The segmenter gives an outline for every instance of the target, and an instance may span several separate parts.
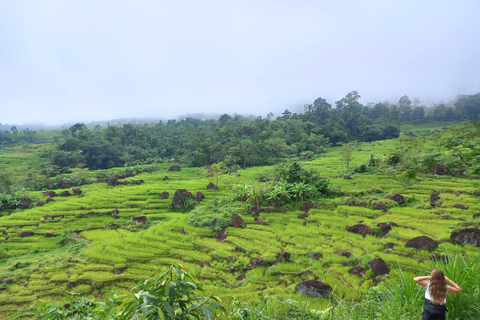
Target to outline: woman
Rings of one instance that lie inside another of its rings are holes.
[[[461,292],[462,290],[458,285],[443,274],[442,270],[438,269],[433,269],[430,276],[423,276],[414,278],[415,282],[423,286],[426,286],[425,297],[425,302],[422,320],[445,320],[445,313],[447,310],[445,305],[448,292]],[[430,282],[425,281],[430,279]]]

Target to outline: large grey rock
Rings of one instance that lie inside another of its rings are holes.
[[[316,280],[307,280],[295,286],[295,292],[301,295],[317,298],[327,298],[332,289],[330,285],[324,283]]]

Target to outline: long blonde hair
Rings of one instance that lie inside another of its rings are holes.
[[[432,302],[435,304],[443,304],[446,298],[447,294],[447,285],[443,271],[440,269],[433,269],[431,273],[431,278],[429,286],[430,297],[431,296],[433,300]]]

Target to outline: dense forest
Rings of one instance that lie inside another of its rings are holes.
[[[353,90],[333,106],[322,98],[318,98],[311,104],[305,105],[303,113],[291,113],[288,109],[275,119],[272,113],[264,117],[250,118],[245,116],[224,114],[217,120],[202,120],[191,118],[177,121],[171,120],[154,124],[113,126],[88,128],[85,124],[79,123],[61,131],[61,136],[56,138],[54,146],[42,151],[42,157],[49,159],[50,164],[44,168],[43,173],[48,176],[64,173],[75,167],[85,167],[91,169],[104,169],[118,166],[142,164],[168,161],[172,159],[190,166],[201,166],[222,162],[228,167],[237,166],[245,167],[272,164],[286,157],[298,157],[302,159],[309,159],[322,152],[329,146],[355,141],[363,141],[367,142],[399,137],[399,124],[409,123],[416,124],[428,121],[454,121],[477,120],[480,114],[480,94],[459,96],[453,106],[447,106],[442,104],[427,108],[414,99],[413,103],[406,94],[399,99],[398,104],[382,103],[363,105],[359,102],[360,94]],[[13,126],[10,131],[0,131],[0,144],[7,145],[23,141],[32,143],[40,142],[36,131],[28,130],[19,131]]]

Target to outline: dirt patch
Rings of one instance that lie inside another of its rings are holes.
[[[310,253],[309,254],[308,252],[307,257],[312,258],[312,259],[317,260],[324,257],[323,256],[321,253],[316,252],[312,252]]]
[[[411,240],[406,243],[406,247],[411,247],[420,250],[426,250],[431,251],[435,250],[438,246],[438,243],[434,240],[426,236],[421,236],[413,238]]]
[[[242,281],[245,277],[246,276],[245,273],[243,273],[237,277],[236,280],[238,281]]]
[[[55,237],[55,234],[53,233],[45,233],[44,235],[46,238]]]
[[[299,215],[298,216],[299,219],[304,219],[308,218],[309,214],[310,213],[303,213]]]
[[[114,186],[118,185],[118,178],[114,177],[110,178],[108,178],[107,181],[107,185],[110,186]]]
[[[469,207],[461,204],[456,204],[452,207],[464,210],[467,210],[468,208]]]
[[[36,206],[43,206],[45,203],[46,202],[40,201],[38,202],[37,202]]]
[[[431,169],[431,173],[435,175],[443,175],[447,174],[449,168],[442,164],[439,164],[437,165]]]
[[[360,223],[346,228],[346,231],[358,234],[360,234],[365,237],[368,233],[369,234],[371,229],[367,225],[363,224]]]
[[[170,179],[169,178],[169,177],[165,175],[162,179],[165,181]]]
[[[172,166],[167,170],[170,171],[180,171],[181,169],[181,167],[177,165],[173,166]]]
[[[320,281],[314,280],[307,280],[295,286],[295,292],[298,294],[310,297],[319,298],[327,298],[332,290],[331,286]]]
[[[344,176],[343,179],[348,180],[353,180],[353,177],[349,176]]]
[[[379,275],[388,274],[389,272],[388,268],[384,260],[379,257],[377,257],[369,261],[368,262],[368,267],[377,275]]]
[[[476,191],[472,194],[475,196],[480,196],[480,189],[479,191]]]
[[[73,188],[72,190],[75,195],[80,195],[82,194],[82,190],[79,188]]]
[[[255,215],[253,216],[258,216],[258,215],[262,210],[262,208],[258,205],[254,205],[249,208],[249,213]]]
[[[350,258],[352,254],[350,253],[352,252],[347,251],[343,251],[339,254],[342,256],[347,257],[345,258]]]
[[[26,238],[24,237],[29,237],[34,235],[34,232],[32,231],[23,231],[25,232],[21,232],[18,236],[19,237]]]
[[[473,246],[480,246],[480,230],[476,228],[465,228],[467,229],[463,229],[456,231],[455,231],[451,234],[450,241],[455,244],[469,244]]]
[[[480,217],[480,212],[473,214],[472,218],[475,218],[473,219]]]
[[[74,281],[67,283],[67,288],[70,289],[74,288],[78,286],[78,283]]]
[[[300,207],[300,211],[301,210],[307,213],[309,212],[309,210],[317,207],[314,203],[308,202],[303,203]]]

